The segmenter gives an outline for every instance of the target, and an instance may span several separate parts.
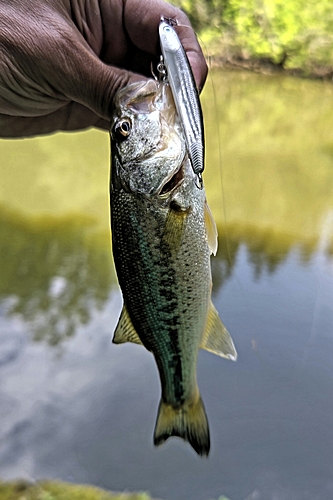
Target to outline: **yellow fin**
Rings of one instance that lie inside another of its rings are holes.
[[[217,238],[218,236],[216,224],[211,211],[208,205],[207,201],[205,201],[204,210],[205,223],[207,239],[208,245],[210,250],[213,255],[216,255],[218,246],[218,242]]]
[[[218,313],[213,304],[211,302],[206,328],[200,347],[201,348],[220,356],[231,360],[236,361],[237,357],[237,353],[232,339],[229,333],[219,317]]]
[[[162,445],[170,436],[178,436],[187,441],[200,456],[208,456],[210,447],[210,440],[208,423],[207,418],[202,400],[199,394],[195,401],[189,403],[185,403],[181,406],[175,407],[161,401],[159,406],[157,419],[154,434],[154,442],[155,446]]]
[[[116,344],[122,344],[120,343],[130,342],[142,345],[142,343],[133,325],[125,305],[124,305],[117,325],[112,342]]]

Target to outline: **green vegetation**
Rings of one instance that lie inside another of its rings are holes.
[[[145,493],[111,493],[95,487],[84,485],[77,485],[60,482],[55,482],[45,481],[32,484],[24,481],[17,481],[15,482],[0,482],[0,500],[151,500],[151,497]]]
[[[72,484],[56,481],[43,481],[32,484],[25,481],[5,482],[0,482],[0,500],[153,500],[146,492],[132,493],[112,493],[93,486]],[[220,496],[218,500],[230,500],[224,496]]]
[[[17,211],[21,211],[26,215],[39,215],[43,214],[62,215],[79,212],[83,215],[94,218],[101,229],[109,228],[109,195],[110,141],[108,133],[96,130],[75,133],[59,133],[52,135],[20,140],[0,140],[0,202],[7,207]]]
[[[256,276],[264,270],[273,272],[296,246],[306,263],[326,233],[325,252],[333,254],[332,230],[329,226],[333,209],[333,86],[329,83],[294,78],[278,75],[273,78],[248,72],[213,71],[202,95],[207,141],[207,157],[204,177],[208,200],[219,228],[219,244],[218,259],[213,259],[214,286],[219,288],[231,273],[241,246],[246,245]],[[92,308],[102,308],[116,282],[111,256],[107,190],[108,186],[107,134],[91,132],[53,136],[23,141],[0,141],[0,151],[6,161],[1,165],[0,204],[0,260],[3,264],[0,275],[0,302],[4,304],[9,315],[16,315],[24,320],[36,339],[56,344],[75,334],[77,327],[89,321]],[[80,156],[87,143],[97,155]],[[47,195],[43,199],[36,194],[41,185],[47,186]],[[70,192],[75,179],[80,179],[81,190]],[[100,175],[91,175],[92,162],[97,158],[101,165],[93,165]],[[56,150],[61,150],[65,158],[64,163],[57,157]],[[27,160],[24,166],[20,154],[15,155],[22,152]],[[29,192],[36,190],[35,197]],[[53,205],[53,216],[49,215]]]
[[[332,74],[333,68],[333,5],[332,0],[197,0],[176,0],[175,3],[187,13],[210,55],[227,60],[247,60],[252,58],[269,61],[275,65],[291,69],[300,69],[307,73]]]
[[[296,247],[305,264],[319,245],[328,254],[333,255],[333,87],[330,83],[278,75],[274,77],[246,72],[213,70],[202,95],[207,143],[206,168],[204,175],[207,197],[219,229],[219,247],[217,259],[213,259],[214,288],[220,287],[231,273],[241,247],[245,246],[257,277],[262,271],[274,272]],[[75,334],[78,327],[89,321],[92,309],[104,307],[116,280],[111,257],[108,193],[108,135],[94,131],[54,136],[18,141],[0,141],[1,169],[0,198],[0,301],[8,315],[15,315],[25,321],[34,338],[54,345]],[[88,143],[92,154],[81,154]],[[81,188],[73,189],[77,179]],[[56,151],[62,151],[63,162]]]
[[[303,247],[305,255],[311,253],[324,233],[333,211],[332,193],[333,189],[333,87],[330,83],[289,77],[278,75],[273,78],[248,72],[212,71],[212,82],[207,83],[202,98],[204,111],[207,142],[206,170],[204,176],[208,200],[218,225],[221,240],[224,233],[236,243],[246,242],[247,247],[266,256],[272,262],[294,246]]]
[[[112,288],[117,283],[112,262],[110,239],[109,188],[109,135],[95,129],[88,132],[60,134],[21,140],[0,140],[1,167],[0,172],[0,256],[1,267],[0,278],[0,303],[4,304],[7,314],[25,321],[35,340],[55,345],[74,335],[78,327],[90,320],[92,310],[103,307],[108,298]]]

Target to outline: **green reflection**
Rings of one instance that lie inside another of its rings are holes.
[[[100,227],[106,228],[109,224],[109,148],[109,133],[91,130],[77,133],[59,133],[54,135],[20,140],[0,140],[0,203],[15,210],[20,210],[27,215],[35,215],[48,213],[55,216],[75,212],[93,216]]]
[[[247,248],[248,261],[252,267],[254,279],[259,279],[263,272],[273,273],[286,259],[292,250],[297,248],[301,263],[306,264],[309,260],[319,244],[316,238],[308,238],[300,241],[297,235],[276,232],[273,228],[262,229],[254,226],[233,224],[219,227],[219,246],[217,255],[217,259],[212,260],[213,279],[214,291],[218,290],[222,286],[226,279],[230,277],[234,268],[239,250],[243,246]],[[325,252],[329,253],[330,248],[328,247]]]
[[[298,244],[311,250],[320,237],[328,215],[333,209],[333,86],[329,83],[279,76],[267,76],[250,73],[212,71],[213,86],[209,81],[203,95],[203,103],[207,142],[207,156],[205,182],[211,207],[219,227],[231,228],[231,241],[238,233],[240,240],[249,242],[255,248],[254,240],[267,241],[260,244],[272,264],[284,247]]]
[[[329,254],[333,254],[332,222],[333,200],[333,86],[329,83],[279,76],[268,76],[219,70],[211,72],[214,88],[209,80],[202,96],[206,130],[207,154],[205,181],[207,196],[219,228],[219,250],[217,259],[213,259],[214,287],[218,289],[232,272],[240,246],[245,245],[256,278],[264,271],[273,272],[286,258],[292,249],[297,247],[304,262],[308,260],[318,245]],[[109,170],[109,139],[107,133],[88,131],[23,140],[0,141],[0,300],[7,300],[8,314],[18,314],[29,323],[36,339],[44,339],[53,344],[74,333],[77,326],[88,321],[93,307],[102,307],[116,281],[110,252],[108,182]]]
[[[87,323],[94,308],[101,308],[108,298],[111,286],[117,284],[112,265],[109,231],[95,230],[96,222],[91,216],[71,215],[59,217],[43,216],[27,218],[15,212],[11,212],[0,206],[0,260],[1,264],[0,285],[0,300],[8,299],[6,306],[8,315],[19,315],[28,323],[34,334],[34,340],[43,340],[53,345],[74,334],[78,325]]]

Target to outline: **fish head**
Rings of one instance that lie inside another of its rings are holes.
[[[193,184],[196,178],[189,168],[190,164],[188,159],[184,134],[175,106],[169,85],[163,82],[149,80],[132,84],[119,91],[115,97],[111,125],[112,177],[113,186],[134,193],[162,199],[166,198],[180,186],[185,179],[185,169]]]

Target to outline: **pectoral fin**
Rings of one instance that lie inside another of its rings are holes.
[[[208,245],[210,250],[213,255],[216,255],[218,246],[218,242],[217,238],[218,236],[216,224],[211,211],[208,205],[208,204],[206,200],[204,207],[204,212],[206,232],[207,239]]]
[[[186,221],[187,221],[187,210],[181,210],[180,206],[177,210],[178,205],[175,203],[173,203],[169,210],[166,221],[162,238],[161,245],[167,245],[168,249],[174,254],[177,254],[181,245],[184,233]]]
[[[231,360],[236,361],[237,357],[237,353],[232,339],[229,333],[223,324],[212,302],[211,305],[208,317],[205,334],[204,335],[200,347],[201,348],[220,356]]]
[[[130,342],[142,345],[142,343],[133,325],[125,305],[124,305],[117,325],[112,342],[116,344],[121,344],[126,342]]]

